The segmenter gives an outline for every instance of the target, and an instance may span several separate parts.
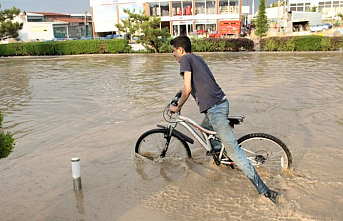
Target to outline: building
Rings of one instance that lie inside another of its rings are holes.
[[[80,39],[84,37],[92,36],[91,18],[90,14],[88,15],[73,15],[56,13],[36,12],[24,12],[14,19],[16,21],[23,24],[23,29],[18,31],[19,37],[22,41],[49,40],[58,39],[73,38]]]
[[[288,11],[289,11],[310,12],[313,7],[316,7],[318,12],[322,13],[322,19],[328,18],[332,18],[338,14],[338,13],[342,13],[343,15],[343,0],[289,0],[288,5]]]
[[[103,37],[109,34],[117,34],[118,31],[114,24],[121,22],[121,19],[126,19],[128,15],[123,12],[123,9],[135,10],[137,12],[143,12],[147,15],[155,15],[161,18],[161,28],[169,28],[171,36],[188,35],[219,32],[221,21],[237,21],[240,25],[242,21],[242,0],[173,0],[175,1],[160,0],[90,0],[93,22],[93,35],[96,36]]]

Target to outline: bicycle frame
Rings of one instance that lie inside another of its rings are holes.
[[[186,130],[190,132],[192,136],[196,139],[205,150],[210,151],[211,151],[211,146],[210,139],[214,139],[216,137],[217,133],[213,131],[208,130],[202,127],[197,123],[193,120],[189,118],[178,114],[178,115],[175,122],[171,124],[171,128],[175,129],[177,125],[178,124],[182,125]],[[204,137],[205,138],[201,138],[199,135],[190,125],[194,126],[195,127],[201,132]]]
[[[168,140],[174,129],[176,128],[177,124],[181,124],[187,131],[191,133],[191,134],[205,150],[209,152],[212,152],[212,145],[210,141],[211,139],[215,140],[220,141],[219,137],[217,137],[217,133],[214,131],[208,130],[199,125],[199,124],[190,118],[183,116],[178,113],[177,112],[176,117],[175,116],[176,121],[170,124],[168,128],[169,128],[169,135],[167,138],[167,142],[164,150],[162,154],[164,156],[167,150],[169,145],[168,145],[170,140]],[[218,158],[219,159],[215,159],[216,157],[213,156],[216,162],[217,163],[222,163],[230,165],[235,164],[228,158],[222,158],[223,155],[224,157],[225,148],[223,144],[222,145]],[[244,116],[240,115],[242,116],[232,116],[228,117],[228,122],[229,120],[232,129],[234,124],[239,124],[243,122]],[[199,130],[203,136],[203,137],[199,136],[199,134],[190,126],[193,126]],[[176,130],[179,133],[184,137],[188,137],[187,136]],[[232,123],[231,122],[231,121],[237,121]]]

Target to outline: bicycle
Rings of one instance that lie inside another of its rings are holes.
[[[178,93],[166,107],[163,113],[163,118],[170,124],[167,126],[157,125],[158,128],[147,131],[140,136],[137,141],[135,147],[135,153],[145,157],[151,160],[157,160],[161,158],[168,157],[180,160],[186,157],[191,160],[192,156],[188,143],[194,144],[194,140],[181,132],[175,129],[178,124],[183,126],[207,152],[207,156],[212,156],[216,165],[225,164],[235,169],[235,164],[228,156],[223,145],[219,152],[212,151],[211,140],[220,141],[216,132],[205,129],[193,120],[176,112],[174,116],[169,113],[169,105],[177,106],[181,93]],[[237,141],[239,145],[243,150],[254,167],[268,169],[271,173],[276,172],[291,170],[292,166],[292,156],[290,151],[284,142],[272,135],[264,133],[250,133],[239,138]],[[232,128],[236,125],[242,124],[244,119],[244,115],[228,116],[227,118]]]

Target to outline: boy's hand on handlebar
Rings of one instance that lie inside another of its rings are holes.
[[[169,108],[169,112],[172,114],[180,112],[181,108],[181,107],[170,105]]]
[[[180,112],[181,108],[182,107],[178,106],[178,102],[182,94],[182,91],[179,91],[172,100],[169,106],[169,113],[172,114]]]

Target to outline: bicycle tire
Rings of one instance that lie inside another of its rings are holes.
[[[252,133],[243,136],[237,140],[238,144],[243,150],[253,165],[258,168],[262,168],[268,170],[273,174],[275,173],[284,172],[288,170],[291,170],[293,161],[291,153],[287,146],[281,140],[274,136],[268,134],[262,133]]]
[[[135,150],[134,152],[151,160],[155,160],[159,159],[162,152],[166,143],[166,137],[167,129],[162,129],[156,128],[158,129],[153,129],[146,132],[141,135],[138,139],[136,143]],[[165,158],[173,158],[178,160],[186,158],[191,158],[191,152],[189,147],[185,140],[175,133],[173,133],[169,145],[168,150],[166,153]]]

